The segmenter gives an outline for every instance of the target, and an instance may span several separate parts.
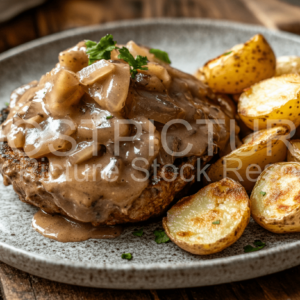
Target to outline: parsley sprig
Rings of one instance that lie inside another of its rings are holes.
[[[133,235],[139,237],[143,236],[143,232],[144,234],[143,229],[144,228],[140,228],[142,229],[136,230],[133,232],[132,233]]]
[[[123,253],[121,256],[122,260],[123,259],[131,260],[132,258],[132,254],[130,253]]]
[[[107,36],[102,37],[98,44],[93,41],[87,40],[85,43],[87,48],[86,51],[89,57],[89,66],[93,63],[98,60],[105,59],[107,60],[111,58],[111,51],[115,49],[119,50],[118,58],[124,60],[130,65],[130,69],[131,77],[134,78],[138,72],[137,70],[148,70],[148,67],[144,67],[146,66],[148,61],[147,56],[143,56],[139,55],[135,58],[133,56],[126,47],[119,48],[116,45],[117,42],[113,40],[113,36],[110,34],[105,35]]]
[[[89,66],[93,63],[98,60],[105,59],[107,60],[111,58],[111,51],[117,48],[115,46],[117,42],[113,40],[113,36],[110,34],[105,35],[107,36],[102,37],[99,43],[93,42],[95,41],[86,40],[85,43],[87,48],[86,51],[89,57]]]
[[[118,49],[120,54],[118,56],[119,59],[123,59],[125,61],[130,65],[131,69],[130,68],[131,77],[134,79],[138,71],[136,70],[148,70],[148,67],[142,67],[148,64],[147,63],[148,60],[146,56],[143,56],[137,55],[136,60],[126,47],[121,47],[123,48],[116,48]]]
[[[155,238],[155,242],[158,244],[165,243],[169,241],[170,241],[170,239],[167,235],[164,230],[155,230],[154,232]]]
[[[254,247],[250,245],[245,246],[244,248],[244,252],[247,253],[257,251],[263,249],[266,245],[266,244],[259,240],[256,240],[252,243],[257,247]]]
[[[160,59],[160,60],[169,64],[171,64],[171,62],[169,58],[168,53],[159,49],[155,49],[153,48],[148,51],[153,54],[154,54],[156,58]]]

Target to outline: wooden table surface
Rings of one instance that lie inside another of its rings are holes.
[[[285,2],[278,0],[99,0],[51,0],[42,5],[25,12],[11,20],[0,25],[0,53],[13,47],[46,35],[72,28],[126,19],[165,17],[185,17],[222,19],[254,24],[259,24],[275,30],[283,30],[300,34],[300,7],[292,5],[300,0],[289,0]],[[115,299],[132,300],[139,299],[144,300],[184,300],[221,299],[225,300],[244,299],[260,299],[277,300],[300,299],[300,266],[275,274],[251,280],[214,286],[187,289],[173,290],[129,291],[86,288],[57,283],[42,279],[17,270],[0,262],[0,284],[2,292],[0,299],[15,300],[21,299],[26,300],[36,299],[40,300],[79,299],[96,299],[111,300]]]

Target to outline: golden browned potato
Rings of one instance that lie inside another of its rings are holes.
[[[299,184],[300,180],[300,163],[296,162],[283,162],[274,164],[265,169],[258,179],[256,184],[252,192],[250,199],[251,212],[252,216],[257,223],[266,229],[275,233],[279,233],[300,232],[300,188]]]
[[[289,141],[290,143],[290,147],[288,148],[287,161],[289,162],[291,161],[300,162],[300,141],[299,139],[297,140],[293,140]]]
[[[207,62],[202,69],[208,84],[214,91],[222,93],[234,94],[243,92],[242,91],[246,88],[264,79],[274,76],[276,65],[276,59],[273,50],[265,39],[261,34],[257,34],[244,44],[240,44],[235,46],[218,57]]]
[[[207,175],[212,182],[215,182],[225,177],[231,178],[239,182],[243,185],[247,192],[250,192],[255,184],[256,180],[267,164],[284,161],[286,157],[286,146],[283,141],[287,138],[288,130],[284,127],[275,127],[270,129],[258,131],[246,137],[242,146],[233,151],[229,154],[221,158],[210,167],[207,172]]]
[[[222,251],[238,240],[244,231],[249,222],[250,216],[249,198],[245,190],[240,184],[229,178],[225,178],[220,181],[209,185],[200,190],[197,194],[182,199],[169,210],[166,217],[163,220],[163,225],[166,232],[170,239],[181,248],[194,254],[203,255],[207,255]]]
[[[300,57],[296,56],[284,56],[277,58],[276,65],[276,72],[275,76],[280,76],[286,74],[300,74]]]
[[[300,75],[294,74],[290,74],[288,75],[284,75],[266,80],[256,84],[244,92],[240,97],[238,107],[238,112],[241,118],[249,128],[254,129],[257,125],[257,128],[262,129],[267,128],[269,119],[273,125],[278,124],[288,124],[286,120],[291,121],[297,127],[300,123]]]

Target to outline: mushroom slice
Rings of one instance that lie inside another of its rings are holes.
[[[114,141],[115,138],[121,137],[128,136],[130,132],[130,127],[128,122],[124,119],[120,119],[110,114],[108,111],[104,110],[97,109],[93,116],[92,114],[92,119],[89,119],[82,123],[78,126],[77,133],[80,138],[87,139],[94,139],[95,142],[99,144],[105,144],[110,140]],[[114,136],[117,134],[119,136]]]
[[[72,140],[70,137],[76,130],[76,125],[73,121],[66,119],[62,120],[58,119],[54,119],[49,117],[48,119],[40,123],[38,127],[30,129],[27,129],[25,140],[24,150],[27,155],[31,158],[37,158],[42,157],[52,152],[59,151],[65,151],[69,150],[70,144]],[[62,157],[65,154],[61,154]]]
[[[69,161],[72,165],[79,164],[93,157],[93,156],[97,156],[99,151],[101,147],[101,145],[97,144],[94,142],[82,142],[77,145],[75,150],[69,155]]]
[[[151,62],[150,61],[147,65],[148,70],[139,70],[140,73],[142,73],[156,76],[164,85],[166,87],[168,87],[169,86],[171,82],[171,78],[166,68],[161,65],[157,63]]]
[[[73,72],[77,72],[88,65],[88,57],[86,53],[86,49],[85,42],[83,41],[79,43],[74,47],[59,53],[59,62],[61,67],[71,71]]]
[[[77,104],[83,95],[84,91],[80,85],[80,83],[75,73],[62,69],[58,73],[54,75],[53,81],[53,85],[52,90],[50,90],[46,96],[46,106],[49,111],[55,116],[62,116],[66,115],[66,111],[73,105]]]
[[[108,62],[104,60],[101,60],[77,73],[82,84],[86,84],[83,89],[99,104],[101,108],[106,109],[113,113],[117,113],[121,111],[125,105],[125,102],[128,94],[130,79],[130,68],[128,64],[122,63],[114,63]]]
[[[111,63],[103,59],[103,60],[98,61],[87,67],[78,72],[78,75],[80,83],[87,87],[95,83],[95,82],[103,80],[107,75],[112,73],[115,69],[115,65]]]

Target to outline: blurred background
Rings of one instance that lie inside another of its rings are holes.
[[[300,0],[47,0],[0,0],[0,53],[26,42],[51,34],[65,30],[78,27],[105,23],[107,22],[124,20],[168,17],[179,18],[185,17],[194,18],[201,18],[220,19],[262,25],[274,30],[282,30],[298,34],[300,34]]]

